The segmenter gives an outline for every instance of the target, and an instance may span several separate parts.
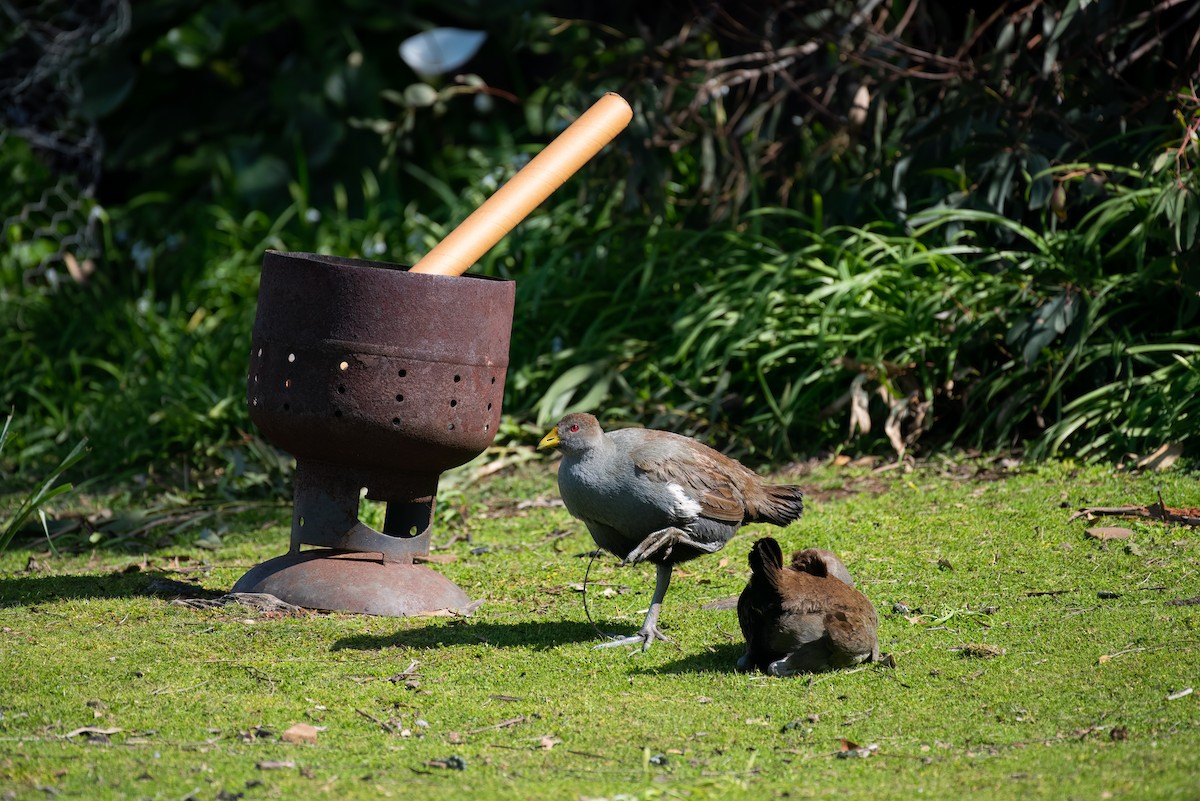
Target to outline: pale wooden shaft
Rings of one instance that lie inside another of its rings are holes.
[[[614,93],[608,93],[590,108],[412,267],[410,271],[446,275],[461,275],[581,167],[627,126],[632,117],[632,111],[625,99]]]

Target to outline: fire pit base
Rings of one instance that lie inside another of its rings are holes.
[[[233,592],[268,593],[286,602],[307,608],[397,617],[426,614],[443,609],[463,611],[471,601],[465,592],[447,578],[425,566],[381,560],[379,555],[320,548],[280,556],[258,565],[242,576],[233,588]]]

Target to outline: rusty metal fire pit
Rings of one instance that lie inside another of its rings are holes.
[[[290,552],[253,568],[237,582],[233,591],[268,593],[299,606],[397,616],[465,607],[469,599],[458,586],[413,559],[428,553],[439,474],[474,458],[491,444],[500,418],[515,294],[514,283],[461,274],[631,121],[632,109],[622,98],[609,92],[411,268],[339,257],[268,252],[264,260],[250,359],[247,396],[251,418],[267,439],[297,457]],[[382,532],[358,520],[360,496],[387,503]]]
[[[515,291],[513,282],[478,277],[417,274],[397,265],[311,254],[265,254],[249,366],[247,398],[251,417],[266,439],[297,457],[290,552],[253,568],[236,583],[234,592],[265,592],[304,607],[402,616],[467,605],[468,597],[459,587],[413,558],[428,554],[439,474],[470,460],[490,446],[500,419]],[[362,491],[368,498],[388,504],[381,532],[357,519]]]

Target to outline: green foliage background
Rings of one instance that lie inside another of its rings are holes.
[[[1151,11],[1135,2],[928,2],[602,3],[507,2],[319,3],[149,0],[129,5],[113,0],[88,12],[47,2],[1,37],[5,98],[0,157],[0,403],[16,412],[4,469],[19,471],[61,456],[87,435],[93,473],[197,467],[228,492],[268,482],[270,455],[254,437],[241,399],[260,260],[267,247],[412,263],[605,90],[620,91],[636,107],[632,126],[476,268],[518,282],[504,437],[526,439],[568,408],[673,428],[766,461],[845,446],[857,450],[1027,446],[1034,452],[1114,459],[1174,442],[1195,453],[1200,399],[1200,310],[1197,47],[1200,7],[1185,3]],[[487,43],[460,74],[423,79],[399,60],[398,42],[422,29],[448,25],[487,31]],[[108,28],[102,45],[70,51],[43,46],[56,24],[59,31]]]

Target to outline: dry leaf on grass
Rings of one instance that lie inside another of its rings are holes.
[[[865,746],[861,746],[847,739],[839,738],[840,749],[837,753],[838,758],[866,758],[870,756],[878,750],[878,744],[869,744]]]
[[[318,733],[321,729],[310,724],[302,723],[297,723],[288,728],[281,736],[282,741],[291,743],[304,744],[304,743],[313,744],[317,743],[317,737]]]
[[[405,669],[385,679],[392,683],[400,683],[419,675],[418,671],[419,663],[415,658]]]
[[[73,730],[63,735],[64,738],[69,739],[85,734],[90,735],[98,735],[105,736],[125,731],[124,729],[116,727],[105,727],[107,728],[85,726]]]
[[[468,617],[484,604],[484,599],[480,598],[473,601],[462,607],[454,608],[442,608],[422,613],[417,613],[410,616],[414,617]]]
[[[969,643],[952,650],[958,650],[961,656],[972,658],[993,658],[1005,654],[1005,649],[993,645],[982,643]]]
[[[1090,538],[1103,541],[1106,540],[1120,540],[1127,539],[1133,536],[1133,531],[1127,528],[1121,527],[1094,527],[1086,530],[1086,535]]]

